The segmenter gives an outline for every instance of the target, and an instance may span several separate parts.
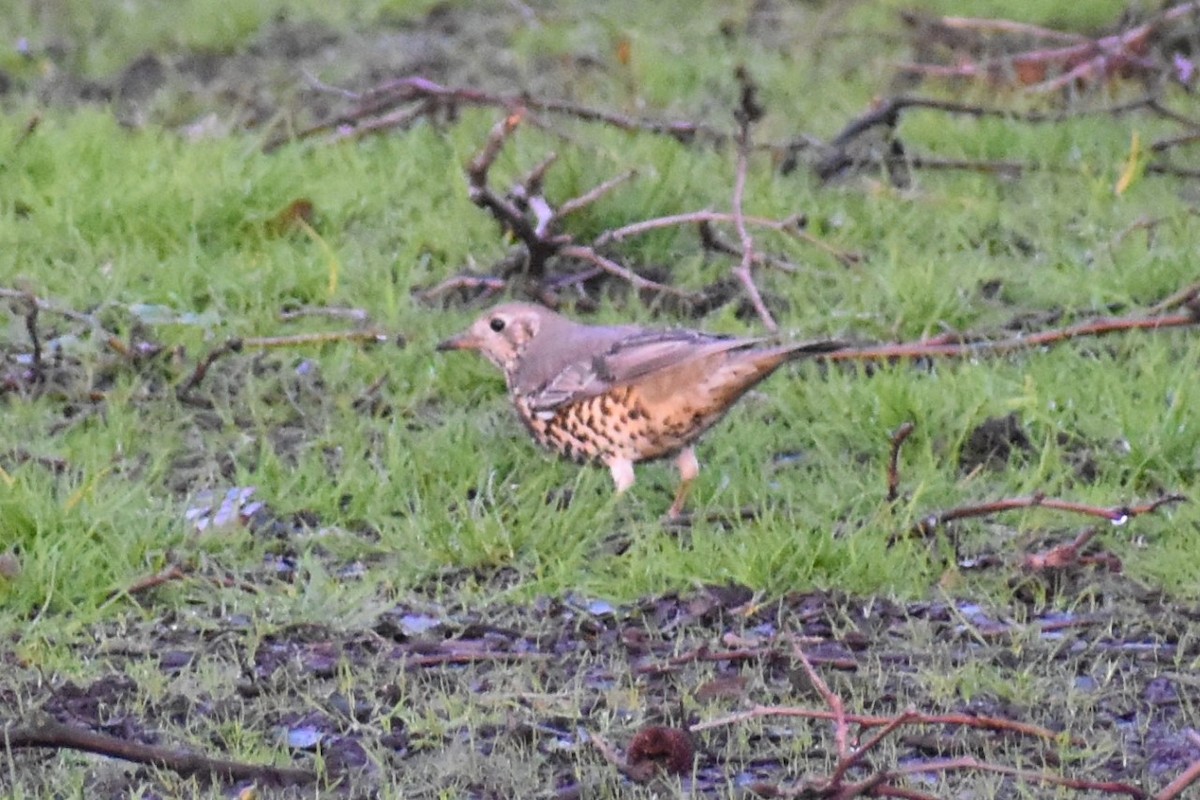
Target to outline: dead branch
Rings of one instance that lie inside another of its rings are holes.
[[[105,329],[95,317],[70,309],[64,308],[40,298],[32,292],[4,287],[0,287],[0,298],[8,298],[16,300],[23,304],[31,304],[38,313],[54,314],[89,327],[105,345],[122,356],[132,356],[131,351],[117,335]]]
[[[408,656],[403,659],[403,663],[406,668],[416,668],[445,665],[455,665],[481,663],[506,663],[547,661],[552,658],[549,654],[533,652],[499,651],[462,651]]]
[[[1008,732],[1049,741],[1057,740],[1063,734],[1036,725],[1003,718],[954,713],[946,714],[931,714],[919,713],[908,722],[914,725],[948,725],[981,729],[996,732]],[[745,722],[760,718],[778,716],[836,721],[836,714],[829,710],[784,706],[758,706],[723,717],[694,724],[689,728],[693,733]],[[866,728],[879,728],[890,725],[896,717],[845,713],[846,723]]]
[[[1154,796],[1154,800],[1174,800],[1182,795],[1183,791],[1200,779],[1200,759],[1192,762],[1186,770]],[[1194,746],[1200,747],[1200,735],[1191,729],[1187,735]]]
[[[900,480],[898,466],[899,453],[904,441],[915,431],[915,424],[910,421],[906,421],[892,434],[887,472],[887,492],[886,496],[887,502],[894,502],[898,497],[898,488]]]
[[[247,349],[270,349],[300,347],[348,341],[352,342],[379,343],[389,341],[389,335],[377,330],[351,330],[347,331],[321,332],[269,337],[232,337],[214,348],[198,361],[192,373],[176,387],[176,397],[181,400],[189,399],[192,391],[200,385],[215,362],[232,353],[239,353]],[[403,346],[403,337],[397,337],[397,344]]]
[[[717,143],[729,141],[729,134],[702,123],[641,119],[561,101],[540,99],[526,94],[497,94],[476,89],[446,87],[421,76],[409,76],[380,85],[360,94],[318,85],[316,88],[356,100],[358,104],[347,113],[305,129],[294,136],[272,139],[264,147],[268,152],[292,138],[303,139],[327,132],[342,129],[341,136],[352,135],[358,127],[374,132],[394,127],[403,127],[420,117],[431,115],[441,109],[465,105],[497,108],[507,111],[523,108],[536,112],[561,115],[587,122],[597,122],[626,131],[637,131],[669,136],[681,142],[690,142],[700,138]],[[398,107],[416,103],[415,108],[397,111]]]
[[[735,73],[741,86],[741,105],[734,115],[738,123],[737,144],[737,160],[733,193],[731,205],[735,225],[741,245],[741,262],[733,271],[733,275],[741,282],[751,303],[763,324],[771,332],[778,331],[778,326],[766,305],[752,275],[751,269],[754,259],[754,247],[744,219],[743,205],[751,141],[751,126],[764,114],[756,99],[757,88],[744,68],[739,68]]]
[[[646,279],[596,252],[593,248],[579,245],[569,245],[561,248],[559,252],[563,256],[576,258],[591,263],[602,270],[626,281],[636,288],[673,296],[692,302],[698,302],[704,298],[700,293],[691,292]]]
[[[1022,560],[1023,567],[1034,572],[1064,569],[1073,565],[1102,564],[1114,572],[1119,572],[1121,567],[1120,561],[1112,553],[1085,557],[1081,555],[1082,549],[1098,534],[1098,529],[1094,527],[1085,530],[1070,542],[1058,545],[1044,552],[1027,554]]]
[[[944,334],[936,340],[925,340],[909,343],[904,343],[847,347],[830,353],[814,355],[814,359],[829,361],[889,361],[937,357],[960,358],[987,355],[997,355],[1059,343],[1076,338],[1100,336],[1118,332],[1137,330],[1156,330],[1181,327],[1194,327],[1200,324],[1200,315],[1190,312],[1181,314],[1092,319],[1078,324],[1000,339],[948,342]]]
[[[682,666],[699,662],[732,663],[781,657],[781,652],[777,647],[761,646],[717,651],[710,650],[706,647],[699,647],[687,652],[670,658],[663,662],[639,665],[634,671],[636,675],[662,675],[676,671]],[[855,671],[859,665],[855,659],[836,656],[807,655],[808,660],[814,664],[821,664],[838,670]]]
[[[979,63],[965,57],[953,66],[905,64],[899,66],[901,71],[926,77],[982,79],[994,82],[1007,79],[1011,75],[1031,93],[1050,93],[1078,84],[1094,84],[1113,76],[1136,73],[1153,75],[1162,71],[1162,66],[1146,57],[1152,43],[1171,24],[1200,10],[1200,2],[1185,2],[1166,9],[1142,24],[1116,34],[1096,39],[1073,40],[1063,46],[1030,50]],[[945,25],[945,20],[935,20],[934,24],[961,30],[968,27],[989,31],[998,30],[995,22],[950,17],[952,25]]]
[[[3,728],[5,751],[36,748],[79,750],[167,770],[185,777],[194,777],[202,781],[219,781],[232,782],[248,780],[267,787],[301,786],[316,783],[317,774],[309,770],[244,763],[174,750],[170,748],[133,742],[49,720],[32,727],[8,725]]]
[[[1021,769],[1004,765],[983,762],[969,756],[963,757],[923,762],[896,767],[891,770],[891,776],[901,776],[928,773],[940,773],[959,770],[990,772],[1014,777],[1024,783],[1053,785],[1080,791],[1094,791],[1109,794],[1124,794],[1136,800],[1144,800],[1150,796],[1141,789],[1122,782],[1110,781],[1095,781],[1087,779],[1063,777],[1049,773]]]
[[[349,307],[303,306],[283,309],[279,313],[279,319],[286,322],[308,317],[320,317],[347,320],[359,324],[365,324],[370,322],[370,315],[365,309]]]
[[[187,399],[195,388],[203,381],[212,365],[221,358],[231,353],[241,352],[242,348],[242,339],[233,337],[214,348],[199,361],[190,376],[176,387],[176,397],[181,400]]]
[[[559,220],[596,202],[606,196],[617,187],[637,176],[637,170],[629,170],[600,184],[586,192],[561,204],[556,213],[556,219]],[[598,246],[594,241],[592,246]]]
[[[480,295],[486,298],[502,292],[508,284],[505,279],[491,276],[459,275],[447,279],[429,288],[416,293],[417,298],[426,302],[434,300],[455,291],[478,291]]]
[[[125,588],[112,591],[106,599],[106,604],[123,596],[132,597],[173,582],[184,580],[194,576],[199,577],[218,588],[236,588],[252,594],[259,594],[262,590],[252,583],[229,577],[195,575],[195,569],[177,563],[173,563],[158,572],[138,579]]]
[[[1131,518],[1154,512],[1161,506],[1173,503],[1184,502],[1188,499],[1183,494],[1170,494],[1144,504],[1133,506],[1102,507],[1046,497],[1040,493],[1029,496],[1005,499],[958,507],[926,515],[913,526],[912,533],[919,535],[926,535],[954,520],[986,516],[1010,510],[1039,507],[1102,518],[1118,526]]]

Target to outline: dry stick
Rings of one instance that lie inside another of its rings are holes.
[[[741,259],[743,251],[722,239],[713,226],[708,223],[699,223],[698,230],[702,246],[709,250],[735,256]],[[755,252],[752,255],[752,264],[772,267],[788,273],[797,273],[802,269],[800,266],[782,258],[763,253]]]
[[[131,597],[174,581],[182,580],[192,577],[192,570],[177,564],[172,564],[157,573],[139,579],[123,590],[118,589],[111,592],[106,599],[106,604],[110,603],[123,596]],[[254,594],[261,593],[262,589],[251,583],[227,577],[201,576],[216,588],[235,588]]]
[[[835,725],[834,737],[839,760],[846,758],[850,755],[848,744],[848,727],[844,706],[839,696],[832,692],[817,672],[797,641],[793,646],[793,654],[801,663],[813,687],[817,689],[832,712]]]
[[[1175,147],[1200,142],[1200,132],[1193,131],[1188,133],[1171,137],[1167,137],[1157,140],[1150,145],[1149,150],[1154,153],[1159,153]]]
[[[39,114],[33,114],[26,122],[22,130],[13,146],[14,151],[18,149],[28,141],[38,129],[42,121],[42,116]]]
[[[1027,88],[1032,92],[1043,93],[1064,88],[1077,80],[1104,73],[1114,57],[1124,66],[1137,65],[1148,71],[1158,69],[1158,65],[1140,56],[1135,50],[1167,24],[1200,11],[1200,2],[1186,2],[1165,10],[1143,24],[1120,33],[1094,40],[1090,39],[1064,47],[1034,50],[979,64],[969,63],[952,67],[941,67],[929,65],[902,65],[901,69],[920,74],[944,77],[986,77],[1007,66],[1018,63],[1044,65],[1051,64],[1076,65],[1064,74]]]
[[[131,352],[117,335],[105,329],[93,316],[70,309],[62,308],[40,298],[30,292],[22,290],[0,287],[0,298],[10,298],[35,303],[39,313],[52,313],[73,321],[87,325],[104,340],[105,344],[112,350],[123,356],[130,356]]]
[[[606,231],[597,237],[592,244],[598,247],[663,228],[700,223],[723,222],[731,223],[735,221],[735,215],[731,213],[710,211],[704,210],[649,219]],[[798,227],[799,217],[792,217],[782,220],[743,215],[743,224],[769,228],[775,230],[785,230],[792,226]]]
[[[541,162],[534,167],[518,185],[520,194],[528,197],[541,194],[544,183],[545,176],[550,167],[558,161],[558,154],[552,151],[545,156]]]
[[[915,423],[906,420],[892,435],[887,472],[887,502],[894,502],[898,497],[899,478],[898,461],[900,449],[904,442],[915,430]]]
[[[194,777],[203,781],[219,780],[232,782],[250,780],[264,786],[277,787],[308,785],[316,782],[317,774],[309,770],[250,764],[183,752],[160,746],[142,744],[70,726],[54,721],[48,721],[32,727],[5,726],[3,736],[6,750],[33,748],[69,749],[89,752],[168,770],[185,777]]]
[[[645,781],[646,776],[631,768],[627,762],[620,754],[615,747],[599,734],[589,734],[589,740],[592,745],[610,765],[617,769],[624,776],[639,783]]]
[[[1055,39],[1065,42],[1076,43],[1091,42],[1085,35],[1069,32],[1065,32],[1030,24],[1001,19],[958,17],[939,17],[936,21],[938,26],[956,30],[971,30],[993,33],[997,32],[1006,34],[1030,36],[1038,38]]]
[[[488,211],[503,226],[507,226],[525,245],[528,256],[528,272],[539,279],[545,271],[545,261],[569,241],[569,237],[547,237],[528,222],[520,209],[507,199],[496,194],[487,183],[490,169],[506,142],[523,118],[524,110],[519,109],[507,115],[493,126],[482,149],[474,156],[467,166],[468,194],[473,203]]]
[[[474,89],[448,88],[420,76],[409,76],[370,90],[362,95],[364,102],[349,119],[345,117],[337,122],[343,123],[375,114],[401,103],[424,98],[431,98],[458,103],[499,107],[507,109],[522,107],[536,111],[562,114],[586,121],[597,121],[626,131],[641,131],[668,135],[684,142],[700,136],[719,142],[728,140],[728,133],[703,124],[684,121],[643,120],[560,101],[542,100],[526,95],[510,95],[494,94]]]
[[[454,290],[463,289],[469,290],[482,289],[485,297],[503,291],[507,284],[506,279],[490,276],[459,275],[447,279],[430,288],[418,292],[416,296],[422,300],[430,300],[435,299]]]
[[[900,800],[944,800],[944,799],[921,791],[905,787],[885,786],[879,786],[873,790],[872,795],[879,797],[897,798]]]
[[[593,248],[581,245],[565,245],[558,250],[559,255],[587,261],[606,272],[621,278],[637,288],[649,290],[682,298],[690,302],[698,302],[703,299],[702,294],[681,289],[647,279],[596,252]]]
[[[392,338],[381,330],[351,330],[343,331],[320,332],[268,337],[249,337],[240,339],[241,347],[245,349],[266,349],[287,348],[312,345],[320,345],[341,342],[383,343]]]
[[[711,651],[702,646],[689,652],[669,658],[664,662],[639,665],[633,672],[638,675],[661,675],[675,671],[682,666],[698,662],[735,662],[776,657],[781,655],[778,649],[769,646],[744,648],[735,650]],[[807,656],[812,663],[825,665],[837,669],[849,671],[857,669],[859,665],[856,659],[836,656]]]
[[[214,348],[202,359],[198,362],[191,375],[176,388],[176,397],[181,400],[186,398],[204,379],[209,369],[216,361],[228,354],[242,351],[242,339],[233,337]]]
[[[914,720],[918,715],[914,707],[898,715],[888,724],[884,726],[854,751],[838,761],[834,771],[830,777],[829,783],[833,786],[840,785],[846,774],[873,749],[898,728]],[[880,782],[887,779],[888,774],[885,770],[877,774]],[[859,791],[852,797],[863,793]]]
[[[31,342],[32,350],[32,374],[34,382],[40,383],[44,377],[42,359],[42,348],[38,325],[39,306],[36,297],[30,293],[23,299],[26,307],[25,320],[25,327]]]
[[[1094,538],[1098,531],[1094,526],[1081,532],[1071,542],[1059,545],[1041,553],[1028,554],[1021,560],[1024,566],[1033,571],[1041,571],[1051,569],[1059,569],[1083,561],[1078,555],[1084,546]]]
[[[435,109],[437,105],[429,100],[412,107],[396,109],[379,117],[361,120],[345,130],[336,130],[329,142],[334,143],[348,139],[353,140],[361,139],[371,134],[388,130],[401,129],[418,119],[430,115]],[[279,138],[267,142],[264,146],[264,151],[269,152],[285,142],[288,138]],[[312,134],[329,129],[325,125],[300,132],[295,138],[304,138]]]
[[[1154,796],[1154,800],[1172,800],[1182,795],[1182,792],[1200,779],[1200,758],[1191,764],[1186,770]],[[1188,730],[1187,736],[1194,746],[1200,746],[1200,734],[1193,730]]]
[[[638,174],[636,170],[629,170],[623,173],[603,182],[585,193],[563,203],[559,206],[554,219],[559,220],[598,201],[624,182],[635,178]]]
[[[739,125],[737,137],[737,160],[732,201],[732,213],[742,249],[741,263],[732,271],[734,275],[741,282],[756,312],[767,329],[773,333],[778,330],[778,325],[767,307],[753,278],[751,267],[754,257],[753,241],[749,234],[744,217],[743,204],[747,176],[751,136],[750,131],[752,124],[763,114],[754,96],[757,89],[745,71],[739,68],[737,76],[741,85],[741,105],[735,115]]]
[[[407,656],[402,659],[403,666],[410,668],[455,664],[492,663],[505,663],[535,661],[546,661],[551,659],[551,655],[546,653],[525,652],[476,651],[474,652],[456,652]]]
[[[528,272],[539,278],[543,275],[545,262],[552,254],[587,261],[602,270],[621,278],[637,288],[672,295],[695,303],[702,297],[698,294],[685,291],[643,278],[632,271],[601,255],[593,247],[572,244],[569,235],[547,236],[549,224],[559,215],[550,214],[538,228],[531,226],[520,209],[491,190],[487,183],[488,173],[505,142],[521,121],[521,112],[514,112],[496,124],[491,131],[484,146],[467,166],[469,194],[473,202],[489,211],[503,225],[507,225],[525,245],[528,256]],[[591,202],[610,188],[603,185],[582,198],[584,203]]]
[[[938,357],[963,357],[1009,353],[1082,337],[1097,336],[1133,330],[1154,330],[1179,327],[1193,327],[1200,323],[1200,316],[1193,313],[1141,317],[1099,318],[1069,326],[1001,339],[953,343],[917,341],[918,342],[850,347],[824,354],[816,354],[812,358],[827,361],[872,361]]]
[[[364,324],[370,321],[370,315],[365,309],[350,307],[302,306],[300,307],[284,309],[279,312],[279,320],[284,321],[291,321],[306,317],[323,317],[348,320],[357,323]]]
[[[212,365],[222,357],[248,349],[268,349],[294,347],[347,341],[378,343],[388,341],[389,335],[377,330],[355,330],[347,331],[322,332],[270,337],[232,337],[214,348],[199,361],[190,376],[176,388],[176,397],[183,399],[203,381]]]
[[[1163,300],[1157,302],[1149,308],[1152,313],[1159,314],[1181,306],[1189,306],[1196,302],[1200,301],[1200,283],[1194,283],[1180,290]]]
[[[592,243],[592,247],[600,247],[610,243],[664,228],[682,225],[727,222],[735,222],[735,215],[731,213],[709,211],[705,210],[653,218],[606,231],[599,235]],[[839,250],[821,239],[803,230],[803,215],[796,215],[780,220],[744,215],[742,219],[747,226],[763,227],[780,232],[821,249],[844,266],[851,266],[860,262],[864,259],[860,253]]]
[[[1177,112],[1165,106],[1158,98],[1154,98],[1149,105],[1151,109],[1160,115],[1166,118],[1179,123],[1194,131],[1200,128],[1200,121]],[[1151,147],[1152,151],[1156,149]]]
[[[1046,728],[1003,718],[962,714],[929,714],[919,713],[908,721],[911,725],[950,725],[994,731],[1006,731],[1051,741],[1057,740],[1062,734]],[[795,717],[836,721],[837,716],[833,711],[787,706],[758,706],[723,717],[694,724],[688,728],[693,733],[771,716]],[[862,714],[848,713],[843,715],[846,723],[868,728],[888,726],[896,718]]]
[[[123,594],[131,596],[157,587],[173,581],[185,579],[189,575],[179,564],[172,564],[157,573],[139,579],[122,591],[120,590],[114,591],[110,598]]]
[[[1082,791],[1095,791],[1110,794],[1124,794],[1136,800],[1144,800],[1149,797],[1148,793],[1141,789],[1122,782],[1110,781],[1096,781],[1085,779],[1069,778],[980,761],[970,756],[939,760],[906,765],[891,769],[891,776],[912,775],[931,772],[944,772],[960,770],[991,772],[1017,778],[1026,783],[1044,783]]]
[[[1009,510],[1038,507],[1064,511],[1105,519],[1115,524],[1121,524],[1128,519],[1153,512],[1163,505],[1187,501],[1187,497],[1181,494],[1170,494],[1141,505],[1133,506],[1100,507],[1064,500],[1048,498],[1041,494],[1036,494],[1026,497],[1009,498],[973,505],[962,506],[927,515],[913,526],[913,533],[926,534],[953,520],[985,516]]]
[[[1062,122],[1084,115],[1120,115],[1151,106],[1156,100],[1156,95],[1148,94],[1123,103],[1096,109],[1056,112],[1020,112],[997,107],[991,107],[918,96],[900,95],[875,103],[869,111],[848,123],[829,144],[840,148],[871,128],[881,125],[894,127],[901,111],[908,109],[926,109],[980,118],[989,117],[998,117],[1036,124]]]

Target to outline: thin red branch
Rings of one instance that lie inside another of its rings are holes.
[[[309,770],[244,763],[174,750],[166,747],[138,743],[70,726],[52,720],[33,727],[8,726],[3,729],[2,738],[5,749],[47,748],[84,751],[168,770],[185,777],[195,777],[204,781],[216,780],[232,782],[250,780],[264,786],[277,787],[308,785],[316,782],[317,775]]]
[[[844,705],[839,696],[828,687],[804,652],[799,643],[794,643],[793,648],[793,654],[800,662],[811,684],[819,692],[831,711],[834,723],[834,738],[839,761],[846,759],[851,755],[848,744],[848,727]]]
[[[993,731],[1005,731],[1050,741],[1056,740],[1063,734],[1040,726],[1003,718],[952,713],[948,714],[929,714],[919,713],[907,722],[913,725],[954,725]],[[759,718],[772,716],[795,717],[836,721],[836,715],[833,711],[787,706],[759,706],[717,719],[694,724],[689,728],[693,733],[739,723]],[[867,728],[883,727],[891,724],[896,716],[880,716],[848,713],[844,715],[845,722]]]
[[[914,533],[928,533],[953,520],[986,516],[1005,511],[1028,508],[1046,508],[1105,519],[1115,524],[1121,524],[1130,518],[1154,512],[1163,505],[1187,501],[1186,496],[1177,493],[1164,496],[1141,505],[1104,507],[1047,497],[1037,494],[1024,497],[1008,498],[972,505],[966,505],[927,515],[914,525]]]
[[[1200,324],[1200,317],[1193,313],[1140,317],[1104,318],[1094,319],[1066,327],[1013,336],[1008,338],[954,343],[917,341],[917,342],[848,347],[829,353],[812,356],[817,359],[829,361],[883,361],[937,357],[966,357],[1009,353],[1062,342],[1076,338],[1098,336],[1135,330],[1156,330],[1183,327],[1194,327]]]
[[[751,141],[751,125],[761,112],[757,107],[753,97],[755,88],[745,71],[739,70],[743,96],[742,106],[737,115],[739,126],[737,137],[737,158],[734,187],[731,204],[734,222],[741,245],[741,261],[733,271],[734,276],[741,282],[751,303],[763,324],[771,332],[778,331],[778,325],[767,307],[755,282],[751,271],[754,258],[754,246],[745,221],[743,207]]]
[[[1190,764],[1188,768],[1154,796],[1154,800],[1174,800],[1182,795],[1183,791],[1200,780],[1200,758]],[[1200,735],[1191,729],[1187,734],[1188,738],[1194,746],[1200,747]]]
[[[1093,791],[1108,794],[1124,794],[1136,800],[1145,800],[1150,797],[1143,789],[1121,782],[1113,781],[1095,781],[1087,779],[1066,777],[980,761],[971,756],[938,760],[903,765],[891,770],[891,776],[900,776],[965,770],[969,771],[988,772],[1010,776],[1026,783],[1041,783],[1064,787],[1079,791]]]

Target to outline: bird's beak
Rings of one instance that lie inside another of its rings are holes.
[[[440,342],[436,347],[436,351],[468,350],[479,349],[481,344],[477,338],[468,331]]]

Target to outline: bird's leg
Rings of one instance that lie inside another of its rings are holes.
[[[681,516],[684,504],[689,493],[691,485],[698,475],[700,469],[699,464],[692,447],[685,447],[677,456],[675,462],[680,475],[680,484],[672,504],[667,515],[669,519],[675,519]]]
[[[616,493],[619,495],[628,490],[634,484],[635,480],[633,462],[626,458],[614,458],[607,462],[613,480],[616,488]]]

